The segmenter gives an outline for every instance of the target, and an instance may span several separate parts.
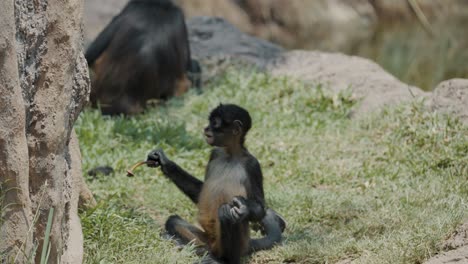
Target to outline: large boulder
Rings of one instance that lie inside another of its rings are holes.
[[[49,259],[47,263],[83,263],[83,239],[80,221],[78,214],[78,201],[84,185],[82,177],[78,145],[73,130],[73,125],[89,96],[89,77],[87,65],[84,56],[81,30],[83,6],[80,0],[63,1],[0,1],[0,29],[2,33],[0,37],[0,181],[3,197],[0,201],[1,214],[0,227],[0,263],[41,263],[41,253],[48,253]],[[50,243],[45,245],[46,227],[50,226]],[[52,216],[52,221],[48,222],[49,212]]]
[[[262,67],[266,66],[268,61],[277,57],[283,52],[283,48],[264,40],[251,36],[242,32],[224,19],[216,17],[198,17],[187,20],[191,49],[192,53],[199,59],[208,59],[218,57],[230,57],[243,60],[249,63]]]
[[[452,79],[443,82],[438,85],[434,90],[430,101],[430,105],[432,109],[440,112],[459,117],[462,121],[468,124],[468,79]]]
[[[187,20],[192,55],[202,63],[204,79],[209,79],[218,74],[224,69],[234,63],[240,63],[258,68],[263,70],[269,62],[280,55],[284,51],[281,47],[261,39],[245,34],[222,18],[212,17],[197,17]]]
[[[337,53],[328,53],[309,51],[291,51],[285,53],[281,56],[270,63],[268,67],[272,74],[278,76],[288,76],[314,84],[323,84],[325,88],[337,93],[341,91],[349,89],[352,93],[353,97],[361,101],[352,115],[356,117],[380,108],[385,105],[392,105],[411,100],[416,97],[427,95],[419,88],[403,83],[370,60],[354,56],[349,56]]]

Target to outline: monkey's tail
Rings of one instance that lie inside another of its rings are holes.
[[[257,251],[266,250],[270,249],[276,245],[280,244],[282,239],[282,232],[284,231],[286,224],[283,218],[279,216],[276,212],[271,209],[268,209],[265,216],[262,220],[262,225],[264,229],[265,236],[261,238],[255,239],[251,239],[249,242],[249,254]]]

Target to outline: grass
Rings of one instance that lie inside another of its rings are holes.
[[[29,263],[33,263],[38,252],[39,242],[37,239],[33,239],[32,249],[26,250],[27,247],[26,242],[33,234],[36,225],[39,218],[40,210],[36,210],[33,216],[31,225],[28,226],[27,237],[20,244],[16,244],[14,249],[8,249],[4,252],[0,252],[0,263],[16,263],[20,262]],[[49,242],[53,220],[54,207],[51,207],[49,211],[47,222],[44,223],[46,227],[44,231],[44,240],[41,255],[40,264],[47,263],[49,259],[51,247]],[[12,191],[17,188],[15,187],[8,188],[7,186],[8,180],[4,182],[0,182],[0,227],[7,221],[5,218],[8,207],[18,205],[13,203],[5,204],[7,192]],[[43,201],[46,188],[48,184],[47,185],[47,180],[41,188],[41,194],[37,201],[41,205]],[[13,251],[14,255],[10,255]]]
[[[126,168],[135,162],[144,159],[149,151],[155,148],[163,148],[168,156],[193,174],[202,178],[210,148],[204,143],[201,132],[210,110],[221,102],[238,103],[249,110],[253,118],[253,127],[247,138],[247,145],[262,165],[267,203],[282,214],[289,222],[283,245],[266,252],[259,252],[249,259],[250,263],[333,263],[346,259],[353,259],[361,263],[419,263],[437,252],[441,241],[468,217],[468,128],[454,119],[427,112],[421,102],[390,108],[361,120],[350,120],[347,116],[356,103],[346,93],[335,95],[327,93],[326,87],[312,87],[290,79],[274,78],[264,74],[241,72],[232,70],[209,85],[201,95],[190,93],[134,118],[102,117],[97,110],[89,109],[82,113],[76,125],[82,151],[84,170],[107,164],[115,168],[115,174],[86,179],[100,204],[94,209],[81,213],[85,239],[85,263],[191,263],[196,259],[190,248],[178,249],[169,241],[163,240],[159,235],[165,219],[173,213],[195,222],[196,208],[157,169],[139,168],[134,178],[125,177]]]

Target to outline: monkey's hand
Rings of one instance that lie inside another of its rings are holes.
[[[170,161],[165,154],[162,149],[157,149],[150,152],[147,157],[147,166],[150,167],[154,167],[154,168],[159,166],[163,167],[169,163]]]
[[[231,224],[236,224],[240,222],[239,214],[237,213],[235,207],[231,204],[226,204],[228,203],[221,205],[218,210],[218,213],[220,221],[223,222]]]
[[[238,196],[234,197],[231,203],[232,206],[230,210],[230,214],[232,219],[235,223],[241,222],[242,221],[248,217],[249,211],[247,206],[247,202],[245,198],[241,196]]]

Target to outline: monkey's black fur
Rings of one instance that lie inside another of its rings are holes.
[[[148,156],[148,160],[154,161],[148,166],[161,166],[162,172],[186,195],[198,206],[199,212],[198,220],[203,230],[187,222],[175,214],[166,221],[166,231],[179,242],[184,244],[192,242],[209,252],[208,257],[204,259],[202,263],[240,263],[242,257],[255,251],[268,249],[281,242],[281,235],[285,227],[285,221],[271,209],[266,209],[263,186],[263,177],[260,165],[256,158],[250,153],[244,145],[245,137],[252,124],[249,113],[244,109],[236,105],[220,105],[212,111],[209,117],[209,124],[204,130],[207,143],[214,147],[207,166],[204,182],[194,177],[166,157],[162,150],[152,151]],[[249,222],[259,222],[265,236],[259,239],[249,239]]]
[[[132,0],[124,8],[105,28],[88,48],[85,56],[89,66],[94,69],[94,75],[92,83],[91,100],[94,105],[100,104],[103,114],[131,114],[141,112],[149,98],[166,99],[174,95],[178,95],[186,91],[190,85],[186,75],[196,78],[191,82],[199,86],[201,69],[197,61],[191,59],[188,36],[183,12],[169,0]]]

